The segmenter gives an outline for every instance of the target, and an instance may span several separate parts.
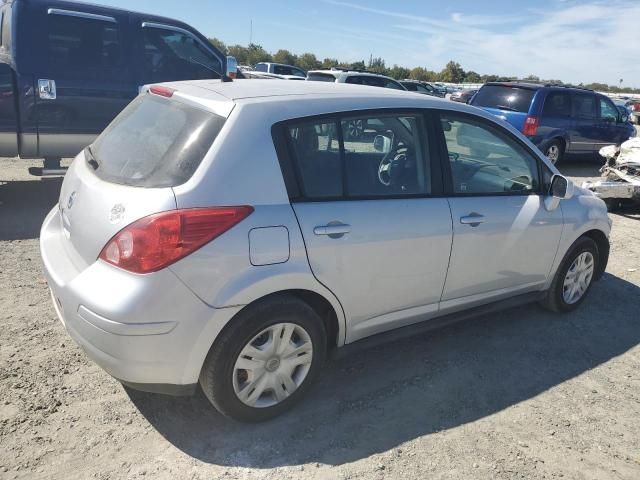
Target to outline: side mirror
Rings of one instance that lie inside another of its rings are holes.
[[[559,206],[560,200],[569,199],[573,196],[575,187],[572,181],[561,175],[554,174],[551,180],[549,195],[544,199],[544,203],[546,210],[551,211],[555,210]]]
[[[442,127],[443,131],[448,132],[449,132],[453,129],[452,128],[451,122],[450,122],[446,120],[441,120]]]
[[[383,135],[376,135],[374,139],[373,144],[374,149],[378,152],[385,153],[390,153],[392,140],[388,137]]]
[[[619,117],[619,122],[617,123],[627,123],[629,120],[629,115],[626,113],[621,113]]]
[[[573,190],[574,184],[565,177],[557,174],[552,177],[550,191],[550,195],[555,198],[562,199],[570,199],[573,195]]]
[[[227,56],[227,63],[226,76],[234,80],[237,76],[237,61],[235,57],[231,56]]]

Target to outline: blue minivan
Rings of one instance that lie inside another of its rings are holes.
[[[628,116],[621,113],[609,98],[591,90],[575,87],[518,82],[489,82],[482,86],[470,103],[491,113],[508,122],[521,131],[554,163],[558,162],[567,154],[592,154],[605,145],[619,144],[636,134],[634,127],[629,122]]]

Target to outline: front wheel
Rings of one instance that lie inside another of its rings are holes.
[[[238,315],[216,341],[205,361],[200,377],[201,386],[206,396],[220,412],[239,421],[256,422],[267,420],[286,411],[304,395],[318,375],[325,358],[327,340],[322,320],[309,305],[294,297],[270,299],[248,307]]]
[[[561,264],[545,297],[541,303],[546,308],[558,312],[568,312],[577,308],[587,295],[599,266],[599,253],[596,243],[590,238],[582,236],[574,245]]]

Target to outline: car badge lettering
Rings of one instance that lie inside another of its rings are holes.
[[[109,221],[113,224],[118,223],[124,218],[125,208],[122,204],[117,204],[112,207],[112,208],[110,212]]]
[[[66,209],[69,210],[71,209],[73,205],[75,200],[76,193],[75,191],[70,194],[70,195],[67,202],[67,206]]]

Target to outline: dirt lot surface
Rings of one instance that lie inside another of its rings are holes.
[[[640,479],[640,211],[624,211],[613,216],[612,251],[607,272],[578,311],[564,316],[553,315],[533,305],[471,320],[430,334],[398,342],[328,364],[311,396],[292,412],[266,424],[246,426],[219,416],[200,393],[191,398],[174,398],[128,391],[85,357],[56,318],[41,271],[37,236],[44,215],[56,202],[60,182],[34,180],[25,174],[27,162],[0,158],[0,181],[15,180],[0,186],[0,478],[48,479],[121,478],[185,479],[247,479],[252,478],[365,479]],[[565,171],[579,180],[597,175],[598,163],[567,163]]]

